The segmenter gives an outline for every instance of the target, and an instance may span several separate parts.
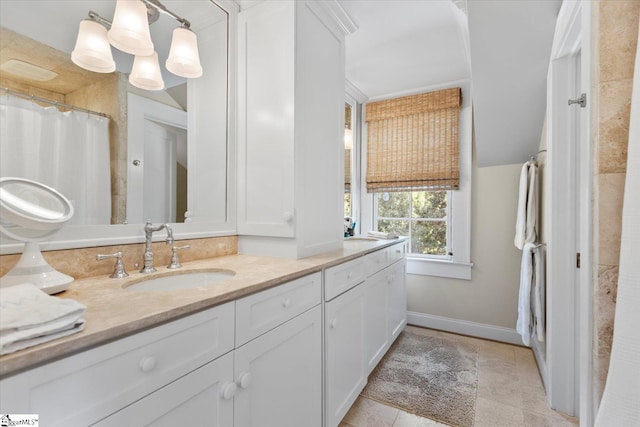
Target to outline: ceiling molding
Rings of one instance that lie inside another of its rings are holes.
[[[352,83],[348,80],[345,80],[345,93],[355,99],[357,103],[363,104],[368,100],[368,96]]]
[[[355,23],[351,17],[344,9],[340,3],[336,0],[331,0],[329,1],[323,1],[315,3],[323,8],[335,21],[346,37],[358,30],[358,26]]]

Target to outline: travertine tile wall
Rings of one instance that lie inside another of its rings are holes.
[[[638,21],[640,14],[640,0],[603,0],[592,2],[592,56],[592,139],[594,157],[593,174],[594,193],[593,198],[594,241],[593,255],[594,334],[593,360],[594,364],[594,399],[597,407],[603,391],[608,369],[612,341],[618,273],[623,199],[629,127],[630,106],[634,63],[638,32]]]
[[[122,251],[126,270],[130,273],[135,272],[141,268],[143,261],[144,243],[123,245],[84,248],[43,252],[43,256],[50,265],[56,269],[73,277],[77,280],[89,277],[102,276],[108,276],[113,272],[114,260],[110,259],[97,262],[96,254],[112,254],[118,251]],[[185,262],[216,257],[220,256],[237,254],[237,236],[222,237],[182,240],[175,242],[177,246],[191,245],[190,249],[180,250],[179,255],[180,262]],[[154,263],[157,269],[170,264],[171,248],[163,242],[157,242],[153,244],[154,256]],[[6,274],[18,260],[21,254],[0,255],[0,276]]]

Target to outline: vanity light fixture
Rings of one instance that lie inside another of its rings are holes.
[[[129,82],[136,87],[146,90],[160,90],[164,89],[157,53],[154,49],[149,30],[149,25],[157,20],[159,12],[168,15],[182,25],[174,30],[169,54],[165,64],[167,70],[176,75],[186,78],[196,78],[202,75],[196,36],[190,29],[189,21],[180,17],[169,10],[157,0],[117,0],[113,22],[101,17],[95,12],[89,12],[89,18],[81,21],[75,48],[71,55],[72,62],[83,68],[95,72],[107,73],[115,71],[115,63],[111,54],[110,44],[123,52],[135,55],[133,68],[129,77]]]
[[[352,129],[347,126],[345,126],[344,139],[344,148],[349,150],[353,149],[353,133]]]

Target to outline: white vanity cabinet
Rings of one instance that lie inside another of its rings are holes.
[[[3,413],[39,414],[39,418],[44,426],[85,426],[93,424],[157,390],[163,389],[158,398],[165,405],[161,408],[154,408],[153,413],[143,412],[140,416],[153,417],[156,411],[165,410],[173,405],[177,407],[179,402],[169,404],[168,397],[174,395],[176,389],[214,389],[220,381],[216,376],[186,375],[234,349],[234,303],[230,302],[195,314],[60,360],[23,372],[0,381],[0,403]],[[228,371],[227,380],[233,382],[232,371]],[[191,399],[178,393],[184,401]],[[162,388],[171,383],[170,388]]]
[[[365,263],[367,267],[367,278],[364,284],[366,305],[365,316],[365,360],[367,367],[367,375],[375,368],[396,338],[406,325],[407,314],[406,285],[405,281],[406,265],[405,261],[406,243],[403,242],[365,256]]]
[[[238,220],[239,248],[242,253],[296,258],[300,258],[340,248],[342,244],[342,195],[343,178],[344,86],[344,27],[338,24],[329,2],[294,0],[260,2],[238,14]]]
[[[288,283],[238,300],[236,308],[237,327],[234,376],[238,388],[234,401],[234,427],[322,427],[322,319],[321,306],[322,276],[319,272],[292,281]]]
[[[326,427],[337,427],[366,384],[368,375],[383,357],[406,324],[406,309],[405,264],[406,242],[400,242],[395,245],[372,252],[362,257],[325,269],[325,413]]]
[[[233,380],[233,353],[228,353],[223,356],[171,383],[141,400],[137,401],[94,425],[98,427],[147,426],[159,427],[192,426],[224,427],[233,426],[233,398],[236,386]]]
[[[182,425],[216,427],[295,427],[299,426],[322,427],[322,317],[321,308],[322,274],[317,272],[242,298],[69,357],[0,380],[0,408],[5,413],[39,414],[40,421],[46,426],[169,426]]]

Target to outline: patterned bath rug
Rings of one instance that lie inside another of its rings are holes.
[[[366,397],[411,413],[457,427],[473,427],[477,389],[477,370],[478,350],[472,346],[447,339],[422,335],[413,331],[409,326],[404,330],[378,365],[371,374],[367,385],[361,394]]]

